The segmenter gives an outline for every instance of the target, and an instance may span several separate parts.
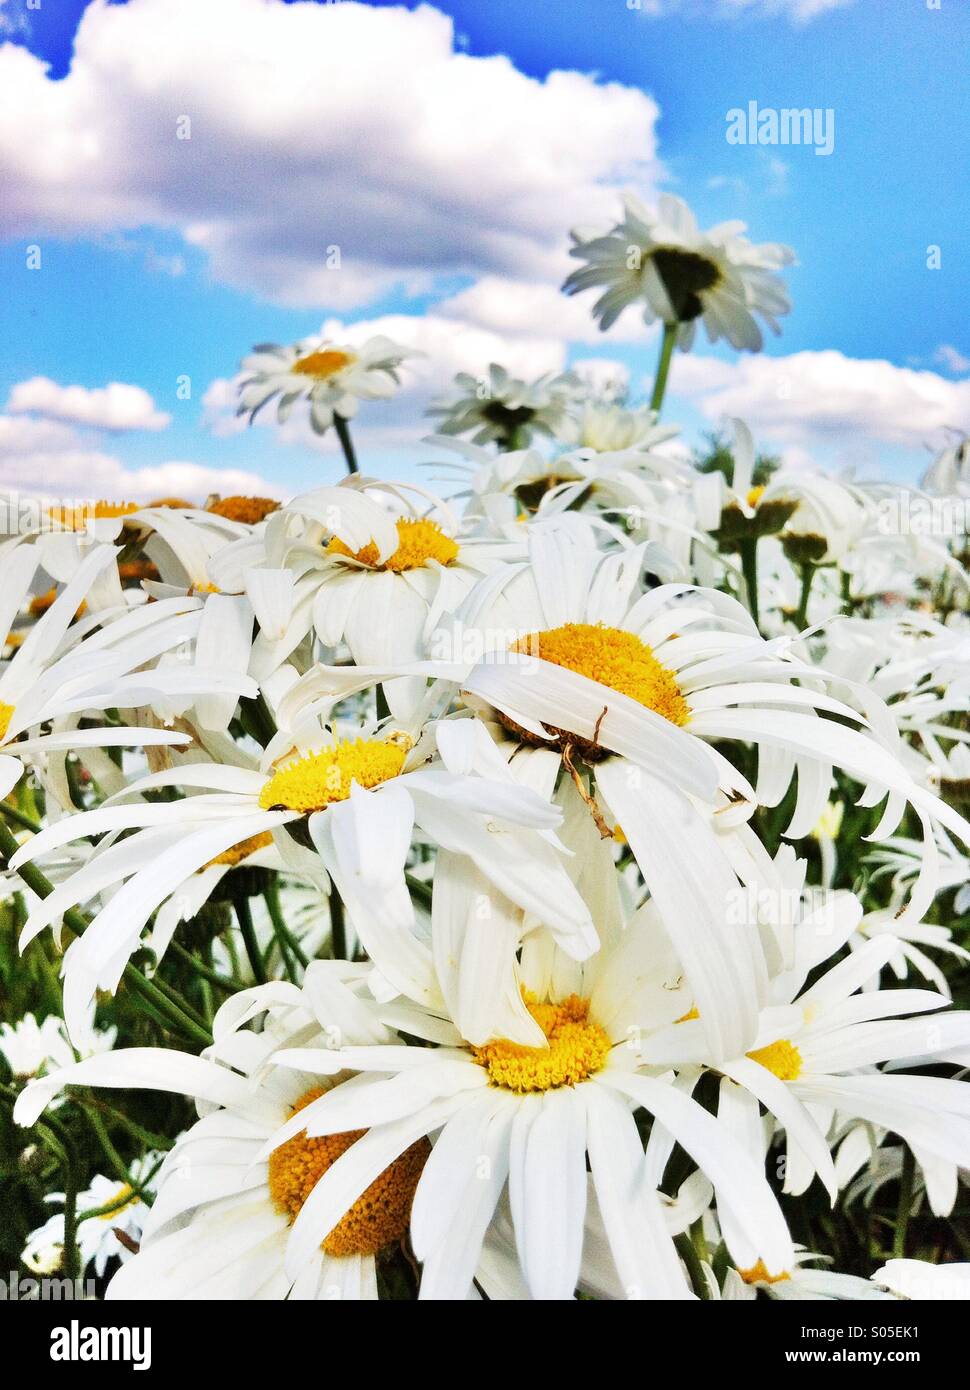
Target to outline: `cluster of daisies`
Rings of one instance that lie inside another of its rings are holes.
[[[966,533],[908,521],[942,516],[939,500],[970,499],[968,446],[954,441],[910,490],[788,469],[761,453],[742,420],[695,458],[660,414],[673,351],[690,349],[697,328],[751,351],[789,306],[778,272],[791,252],[749,242],[736,222],[703,232],[678,198],[650,210],[631,198],[615,227],[576,231],[568,293],[594,288],[602,328],[632,306],[660,325],[660,360],[649,404],[571,373],[521,382],[496,364],[434,405],[429,488],[369,477],[350,437],[357,404],[392,396],[409,352],[387,339],[260,346],[242,365],[239,412],[307,412],[314,431],[339,437],[347,475],[284,502],[256,496],[48,506],[0,543],[0,858],[0,1188],[10,1254],[35,1274],[89,1276],[109,1299],[875,1299],[970,1296],[970,1013],[958,1006],[970,978],[970,612]]]

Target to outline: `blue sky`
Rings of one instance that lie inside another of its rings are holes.
[[[970,147],[965,95],[970,6],[956,0],[776,0],[578,0],[439,0],[434,9],[454,21],[453,41],[428,7],[223,0],[131,0],[124,4],[0,0],[0,84],[15,95],[13,115],[0,118],[0,169],[14,197],[0,220],[4,331],[0,340],[0,477],[63,487],[65,470],[116,484],[220,480],[199,470],[227,470],[225,491],[249,473],[283,488],[337,475],[336,459],[300,434],[282,442],[271,428],[233,433],[226,407],[239,358],[256,342],[304,337],[329,319],[401,327],[401,316],[431,319],[413,338],[430,353],[420,378],[390,410],[367,408],[361,420],[361,449],[371,472],[410,472],[422,451],[419,412],[431,389],[480,351],[507,349],[517,370],[600,356],[623,364],[640,392],[656,351],[630,318],[625,332],[585,336],[551,298],[575,217],[599,218],[620,188],[669,189],[688,199],[703,225],[740,217],[754,239],[790,243],[800,262],[787,275],[794,308],[760,360],[700,346],[693,361],[678,363],[666,412],[691,438],[729,413],[748,415],[762,440],[792,460],[913,478],[946,425],[970,429],[970,226],[966,192]],[[832,109],[835,150],[728,145],[725,113],[748,105]],[[113,381],[141,389],[151,404],[119,417],[100,396],[79,407],[58,391],[9,393],[36,377],[97,392]],[[330,237],[338,236],[348,273],[329,278],[316,270]],[[192,142],[176,147],[168,127],[184,110],[194,119]],[[547,75],[560,69],[586,75],[563,97]],[[27,246],[41,247],[42,269],[25,271]],[[533,323],[515,317],[514,305],[535,304]],[[230,23],[207,31],[202,8]],[[192,397],[179,400],[175,383],[189,377]],[[240,66],[256,76],[240,87]],[[941,268],[926,266],[935,245]]]

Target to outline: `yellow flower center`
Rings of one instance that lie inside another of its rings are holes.
[[[214,594],[218,594],[222,591],[217,586],[207,581],[206,581],[191,584],[189,591],[189,596],[205,596]]]
[[[66,529],[73,530],[83,530],[92,519],[107,519],[123,517],[140,510],[140,504],[133,502],[114,503],[104,500],[99,500],[95,504],[75,507],[56,507],[49,509],[50,518]]]
[[[58,596],[56,587],[52,587],[43,593],[32,597],[29,604],[29,613],[34,616],[39,616],[46,612],[53,604]],[[82,601],[76,612],[75,617],[81,617],[86,610],[86,601]]]
[[[782,1039],[747,1054],[749,1058],[757,1062],[783,1081],[792,1081],[798,1078],[804,1068],[800,1051],[790,1041]]]
[[[145,579],[154,580],[159,580],[159,572],[157,567],[153,562],[145,560],[136,560],[118,563],[119,576],[122,582],[138,582]]]
[[[15,706],[0,701],[0,741],[6,737],[9,726],[15,710]]]
[[[115,1221],[120,1213],[135,1203],[137,1198],[130,1184],[121,1185],[105,1205],[110,1205],[110,1210],[101,1213],[98,1218],[103,1221],[110,1222]]]
[[[210,860],[203,868],[208,868],[218,865],[223,865],[234,867],[255,853],[273,843],[273,835],[269,832],[263,832],[254,836],[244,839]]]
[[[743,1281],[748,1284],[767,1283],[776,1283],[789,1280],[791,1276],[785,1271],[775,1275],[769,1273],[763,1261],[759,1259],[757,1263],[749,1269],[737,1271]]]
[[[355,553],[336,535],[329,542],[327,553],[349,557],[371,567],[398,573],[425,566],[430,559],[443,566],[451,565],[459,555],[459,545],[431,520],[402,518],[397,520],[398,548],[388,557],[380,562],[377,544],[373,540]]]
[[[756,508],[762,497],[765,491],[765,486],[755,486],[750,488],[747,493],[746,500],[749,507]]]
[[[650,648],[631,632],[598,624],[569,623],[559,627],[523,637],[513,645],[513,649],[576,672],[631,698],[677,725],[686,725],[690,715],[689,708],[672,673],[657,660]]]
[[[297,359],[290,369],[293,374],[313,377],[317,380],[327,380],[357,360],[356,355],[339,349],[325,349],[315,351]]]
[[[348,799],[353,782],[364,788],[372,788],[400,774],[411,745],[411,740],[405,737],[396,741],[371,739],[341,740],[334,745],[306,755],[284,765],[269,779],[260,792],[259,805],[264,810],[283,808],[306,814],[321,810],[334,802]]]
[[[835,803],[829,802],[810,834],[816,840],[827,839],[838,839],[844,815],[844,802]]]
[[[246,525],[255,525],[264,520],[266,516],[279,509],[280,503],[274,499],[262,497],[235,495],[212,501],[206,509],[211,513]]]
[[[330,1256],[373,1255],[404,1236],[408,1227],[414,1194],[431,1149],[427,1139],[421,1139],[408,1148],[383,1171],[348,1210],[322,1243],[322,1249]],[[319,1179],[366,1131],[354,1131],[311,1138],[303,1131],[272,1152],[269,1161],[269,1191],[276,1209],[294,1220]],[[300,1097],[293,1107],[295,1114],[323,1094],[323,1088],[314,1087]]]
[[[524,993],[526,1007],[548,1039],[548,1047],[530,1047],[506,1039],[494,1041],[472,1049],[475,1061],[487,1069],[491,1085],[521,1094],[544,1091],[582,1082],[604,1066],[611,1048],[609,1038],[602,1028],[589,1020],[589,1001],[574,994],[557,1004],[536,1002],[534,996]]]

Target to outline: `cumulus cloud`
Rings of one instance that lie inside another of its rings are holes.
[[[64,386],[43,375],[16,384],[12,387],[6,409],[13,414],[27,413],[113,432],[136,430],[159,431],[171,422],[171,416],[158,410],[150,394],[142,388],[131,384],[113,382],[102,388],[89,389],[78,385]]]
[[[252,472],[236,469],[211,468],[191,462],[177,460],[131,469],[116,457],[99,449],[90,431],[80,431],[58,421],[0,414],[0,487],[5,491],[17,491],[36,495],[146,501],[158,496],[177,496],[201,503],[211,492],[226,494],[242,493],[275,496],[283,495],[279,486]]]
[[[946,428],[970,429],[970,379],[950,381],[931,371],[896,366],[887,361],[854,359],[834,350],[816,352],[808,351],[780,357],[746,356],[730,362],[707,357],[679,355],[672,370],[671,391],[696,401],[703,414],[715,421],[740,415],[768,439],[802,452],[810,443],[850,443],[859,435],[893,446],[917,448],[940,441]]]
[[[433,8],[268,3],[264,0],[144,0],[122,7],[95,0],[79,24],[71,73],[60,82],[49,82],[42,63],[22,47],[0,49],[0,82],[6,97],[0,121],[0,160],[6,189],[0,228],[12,235],[99,233],[151,225],[177,230],[190,245],[206,250],[216,278],[291,305],[358,306],[395,284],[423,291],[437,274],[491,274],[554,281],[566,267],[564,227],[613,212],[617,182],[649,185],[655,173],[655,103],[642,91],[575,72],[552,72],[542,82],[522,74],[505,56],[473,57],[455,50],[452,20]],[[23,112],[30,112],[30,141],[23,139]]]

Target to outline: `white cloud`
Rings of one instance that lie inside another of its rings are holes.
[[[436,305],[436,311],[446,317],[516,339],[553,338],[590,345],[602,345],[606,342],[647,343],[658,335],[658,325],[645,326],[640,314],[631,309],[623,314],[610,331],[607,341],[590,314],[596,294],[590,293],[568,298],[556,285],[487,275],[467,289]]]
[[[174,461],[132,469],[115,457],[91,446],[89,436],[62,423],[25,416],[0,415],[0,488],[32,494],[76,498],[148,501],[159,496],[179,496],[191,501],[203,501],[211,492],[281,496],[281,488],[257,474],[239,469],[210,468],[192,462]]]
[[[955,375],[964,375],[970,372],[970,359],[955,347],[948,344],[941,344],[934,354],[934,360]]]
[[[171,416],[156,409],[151,394],[136,385],[113,382],[102,388],[89,389],[78,385],[63,386],[43,375],[13,385],[6,409],[15,414],[27,413],[109,431],[143,430],[156,431],[163,429],[170,423]]]
[[[855,0],[627,0],[628,8],[652,18],[658,18],[682,11],[690,15],[708,18],[725,18],[744,17],[763,18],[786,17],[796,24],[804,23],[836,9],[852,4]]]
[[[950,381],[933,372],[895,366],[888,361],[855,359],[833,350],[816,352],[808,351],[780,357],[746,356],[730,362],[699,356],[678,355],[671,376],[671,393],[695,400],[704,415],[716,422],[735,415],[744,418],[765,438],[798,452],[814,444],[854,446],[862,437],[889,445],[915,449],[940,441],[945,428],[970,429],[970,380]]]
[[[350,3],[315,5],[246,0],[141,0],[128,6],[93,4],[81,18],[71,72],[61,82],[48,81],[43,64],[21,47],[0,49],[0,83],[6,98],[0,123],[0,158],[7,168],[2,229],[13,235],[100,233],[150,226],[173,229],[207,252],[216,278],[291,304],[351,308],[398,283],[423,290],[437,274],[492,274],[554,281],[566,267],[565,230],[614,211],[616,183],[649,185],[656,173],[655,102],[639,90],[574,72],[552,72],[541,82],[519,72],[506,56],[473,57],[454,50],[452,20],[426,4],[413,11]],[[326,247],[339,246],[341,268],[326,268]],[[190,139],[175,138],[182,117],[189,119]],[[22,112],[31,112],[29,142],[23,136]]]

